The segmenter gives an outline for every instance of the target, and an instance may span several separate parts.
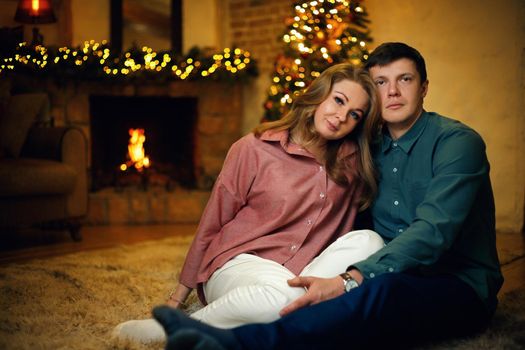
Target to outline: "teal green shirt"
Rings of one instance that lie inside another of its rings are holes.
[[[472,286],[491,312],[495,309],[497,302],[496,295],[503,282],[496,249],[495,234],[495,207],[489,175],[489,166],[482,138],[472,129],[457,121],[432,113],[424,112],[411,129],[398,140],[394,140],[385,132],[373,152],[380,175],[378,196],[372,208],[375,229],[384,239],[388,245],[367,259],[354,265],[362,272],[366,280],[385,273],[410,271],[425,274],[453,274]]]

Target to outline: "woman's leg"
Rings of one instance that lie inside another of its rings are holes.
[[[304,268],[300,274],[302,276],[311,276],[329,278],[337,275],[346,271],[347,267],[365,259],[383,247],[384,247],[384,241],[376,232],[369,230],[352,231],[340,237],[330,245],[318,256],[309,264]]]
[[[196,321],[175,310],[165,307],[154,308],[153,314],[164,326],[168,336],[168,343],[166,349],[198,349],[192,346],[184,347],[174,346],[191,339],[194,345],[199,340],[209,344],[209,349],[244,349],[255,350],[259,349],[292,350],[346,348],[359,349],[408,348],[423,342],[473,334],[485,328],[491,316],[473,289],[455,276],[436,276],[430,277],[396,273],[382,275],[368,281],[361,286],[336,298],[298,310],[274,322],[247,325],[227,330],[212,327]]]
[[[273,261],[248,254],[241,254],[230,261],[214,273],[208,282],[204,286],[204,292],[208,305],[190,316],[195,319],[220,328],[232,328],[246,323],[263,322],[269,322],[279,318],[279,311],[286,305],[305,293],[304,288],[293,288],[287,285],[287,280],[296,276],[283,266]]]
[[[193,318],[219,328],[230,328],[249,323],[262,322],[269,322],[279,318],[278,312],[286,305],[304,294],[305,290],[301,288],[291,288],[286,281],[296,276],[283,266],[273,261],[248,254],[241,254],[228,262],[214,273],[208,282],[204,284],[204,292],[208,305],[189,316]],[[116,326],[112,334],[113,339],[124,339],[144,343],[151,343],[163,341],[167,338],[161,325],[154,319],[143,319],[124,322]]]
[[[300,288],[292,288],[287,285],[287,280],[295,277],[291,272],[278,263],[248,254],[241,254],[227,263],[213,274],[209,281],[204,285],[204,291],[209,304],[205,307],[190,316],[195,319],[220,328],[232,328],[243,324],[269,322],[279,318],[278,312],[286,305],[304,294],[304,290]],[[300,273],[304,276],[332,277],[346,270],[348,266],[366,258],[385,245],[379,235],[369,230],[350,231],[329,246]],[[161,326],[153,319],[129,321],[121,324],[114,329],[114,337],[124,337],[146,343],[165,340]]]
[[[287,280],[295,277],[289,270],[276,262],[248,254],[241,254],[227,263],[213,274],[209,281],[203,286],[208,306],[192,314],[191,317],[220,328],[230,328],[249,323],[257,323],[270,322],[279,318],[279,312],[283,307],[304,294],[304,290],[300,288],[292,288],[288,286]],[[382,239],[376,232],[369,230],[359,230],[350,232],[342,236],[330,245],[300,273],[305,276],[332,277],[345,271],[348,266],[367,258],[385,245]]]

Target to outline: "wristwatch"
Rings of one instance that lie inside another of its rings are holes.
[[[359,285],[357,281],[348,273],[350,272],[345,272],[339,275],[343,278],[343,280],[345,292],[348,292],[353,289],[359,287]]]

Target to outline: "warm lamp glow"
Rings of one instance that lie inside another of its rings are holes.
[[[27,24],[47,24],[57,22],[52,7],[51,0],[19,0],[19,2],[15,16],[15,21]],[[39,32],[38,28],[36,26],[33,30],[33,36],[31,46],[43,45],[43,36]]]
[[[41,1],[37,0],[32,0],[32,9],[34,12],[34,13],[38,14],[39,6],[40,8],[39,3]]]
[[[56,18],[52,7],[51,0],[19,0],[17,10],[15,16],[15,21],[22,23],[29,24],[45,24],[52,23],[56,22]]]

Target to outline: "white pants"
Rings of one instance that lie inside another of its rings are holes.
[[[218,269],[204,285],[204,292],[208,305],[191,315],[191,317],[219,328],[231,328],[248,323],[261,322],[270,322],[279,318],[279,311],[284,307],[305,293],[305,288],[289,287],[286,280],[296,277],[293,273],[283,266],[271,260],[264,259],[250,254],[240,254]],[[301,271],[300,276],[333,277],[345,271],[348,266],[365,259],[385,245],[382,239],[376,232],[369,230],[350,231],[335,241]]]

